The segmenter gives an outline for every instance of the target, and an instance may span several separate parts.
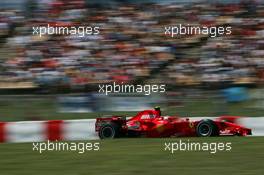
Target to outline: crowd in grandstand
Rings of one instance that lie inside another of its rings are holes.
[[[264,37],[264,6],[260,4],[249,3],[229,4],[205,4],[201,3],[185,4],[152,4],[88,5],[81,1],[43,1],[43,4],[32,4],[26,13],[18,10],[3,10],[0,14],[0,34],[1,42],[0,47],[1,53],[13,53],[7,58],[0,60],[0,75],[1,87],[9,83],[27,83],[33,86],[63,86],[80,87],[97,83],[116,82],[132,82],[139,79],[148,80],[156,78],[159,82],[176,85],[194,85],[219,83],[242,84],[258,84],[264,81],[264,53],[263,49]],[[164,26],[180,24],[197,24],[205,26],[232,26],[232,34],[227,36],[210,37],[205,35],[183,35],[172,38],[164,35]],[[32,27],[45,25],[52,24],[58,26],[98,26],[100,30],[100,35],[86,35],[82,37],[75,35],[48,35],[42,36],[32,35]]]

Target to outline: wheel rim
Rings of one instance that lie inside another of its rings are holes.
[[[206,136],[210,135],[211,131],[211,127],[207,124],[204,124],[200,125],[199,129],[199,133],[203,136]]]
[[[102,137],[105,138],[113,138],[114,134],[114,132],[112,128],[110,127],[104,127],[101,132]]]

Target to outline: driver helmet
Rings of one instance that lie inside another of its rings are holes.
[[[155,105],[154,110],[158,112],[159,116],[161,116],[161,113],[160,106],[156,106]]]

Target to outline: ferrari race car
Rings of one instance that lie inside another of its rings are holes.
[[[116,116],[97,118],[95,125],[95,129],[101,139],[105,139],[123,137],[153,137],[151,138],[160,137],[186,137],[197,136],[201,137],[218,136],[230,135],[231,136],[246,136],[252,134],[251,129],[242,126],[236,122],[239,117],[231,116],[224,116],[214,119],[216,120],[206,119],[192,121],[187,118],[181,118],[173,116],[160,116],[160,110],[145,110],[140,112],[135,116],[128,119],[125,117],[120,116]]]

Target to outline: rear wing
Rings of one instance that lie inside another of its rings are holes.
[[[100,130],[99,129],[103,126],[107,124],[114,123],[115,123],[122,126],[122,125],[126,125],[126,117],[124,116],[111,116],[109,117],[104,117],[96,118],[95,126],[95,130],[96,132]]]

